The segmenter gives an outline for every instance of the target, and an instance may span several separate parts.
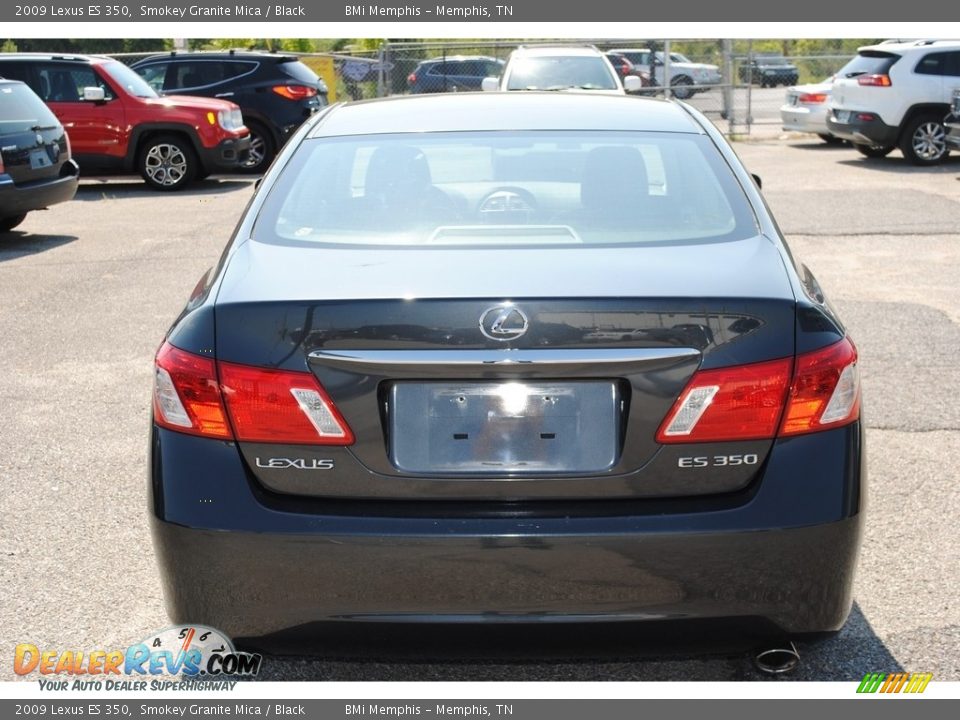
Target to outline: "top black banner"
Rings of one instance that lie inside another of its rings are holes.
[[[864,21],[866,13],[863,6],[831,0],[806,0],[802,3],[720,2],[713,0],[688,0],[682,3],[628,3],[623,0],[509,0],[493,3],[375,2],[345,2],[341,0],[302,0],[298,2],[270,3],[254,0],[239,3],[210,0],[170,0],[166,2],[101,2],[97,0],[55,0],[51,2],[4,3],[0,10],[0,23],[25,22],[256,22],[578,22],[742,22],[746,21],[785,22],[814,21],[851,22]],[[946,23],[960,21],[960,3],[945,3],[940,0],[911,0],[909,12],[912,22],[930,23],[947,31]],[[873,0],[868,14],[870,22],[893,22],[902,20],[905,5],[887,0]]]

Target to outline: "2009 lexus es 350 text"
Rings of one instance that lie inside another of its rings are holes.
[[[710,121],[683,104],[646,98],[532,92],[421,96],[331,106],[306,123],[288,143],[256,192],[217,266],[203,278],[157,353],[151,446],[151,521],[171,617],[259,640],[320,621],[475,622],[738,619],[791,636],[836,631],[847,619],[861,532],[865,474],[857,352],[810,272],[792,257],[751,176]]]

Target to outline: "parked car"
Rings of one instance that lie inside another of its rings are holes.
[[[225,100],[179,96],[160,97],[138,74],[117,60],[102,56],[62,55],[14,53],[0,55],[0,75],[24,81],[43,99],[69,133],[74,156],[83,174],[139,173],[150,187],[162,190],[177,190],[214,172],[236,170],[247,160],[250,140],[238,106]]]
[[[815,133],[825,142],[833,144],[844,142],[839,138],[833,136],[827,127],[828,103],[832,89],[833,78],[831,77],[820,83],[793,86],[787,89],[785,103],[780,110],[783,129],[787,131],[810,133]]]
[[[916,165],[938,164],[948,153],[944,120],[949,111],[953,90],[960,85],[960,41],[919,40],[901,43],[887,43],[859,48],[857,55],[836,74],[827,125],[832,134],[851,141],[860,153],[871,158],[882,158],[898,147],[909,162]]]
[[[944,125],[947,132],[945,140],[949,148],[960,150],[960,87],[953,92],[951,111],[944,120]]]
[[[672,95],[680,99],[688,99],[698,92],[704,92],[723,81],[718,65],[692,62],[682,54],[671,52],[670,81]],[[619,48],[611,51],[625,56],[637,69],[645,72],[652,80],[651,85],[664,86],[664,53],[655,52],[648,48]]]
[[[6,233],[21,224],[29,212],[70,200],[74,197],[78,183],[78,167],[71,157],[70,143],[62,125],[41,100],[24,83],[0,78],[0,233]]]
[[[496,58],[483,56],[447,56],[421,61],[408,76],[407,81],[409,92],[413,94],[480,90],[485,77],[499,77],[504,67],[504,61]]]
[[[596,93],[445,93],[363,101],[318,112],[290,141],[250,202],[216,268],[205,275],[156,354],[150,453],[151,527],[171,620],[210,625],[267,650],[287,631],[325,620],[461,623],[750,619],[757,630],[792,636],[837,631],[847,617],[863,522],[865,479],[857,352],[809,270],[796,264],[754,181],[720,132],[699,112],[681,103]]]
[[[782,54],[772,53],[759,53],[751,56],[739,66],[739,77],[741,81],[750,84],[758,84],[763,88],[781,85],[786,86],[797,84],[799,77],[798,68],[786,60]]]
[[[644,85],[639,77],[629,76],[622,81],[606,56],[594,46],[560,45],[539,45],[521,46],[512,52],[500,77],[488,77],[483,80],[482,86],[483,90],[506,90],[588,91],[603,93],[622,94],[639,91]]]
[[[313,113],[328,104],[328,88],[322,79],[296,56],[276,53],[238,51],[214,52],[172,53],[157,55],[138,61],[131,66],[160,95],[189,95],[227,99],[241,107],[244,123],[250,132],[250,152],[243,169],[252,173],[262,173],[291,134]]]
[[[647,71],[636,67],[625,55],[613,51],[604,53],[623,83],[627,77],[634,76],[640,78],[642,87],[647,90],[654,86],[652,78]]]

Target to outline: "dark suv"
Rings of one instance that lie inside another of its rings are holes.
[[[23,82],[0,79],[0,233],[8,232],[21,223],[28,212],[73,199],[78,183],[78,168],[71,158],[70,144],[63,126],[41,100]]]
[[[761,53],[753,56],[739,67],[739,76],[741,81],[748,84],[759,84],[762,88],[775,87],[779,85],[788,86],[797,84],[799,76],[798,68],[786,60],[785,56],[775,53]]]
[[[484,77],[499,77],[503,71],[504,61],[495,58],[483,56],[450,56],[430,59],[420,62],[407,78],[408,91],[413,94],[426,93],[436,93],[460,91],[480,91]]]
[[[307,117],[328,104],[328,88],[322,79],[295,56],[260,52],[229,51],[225,52],[172,53],[148,57],[131,65],[153,89],[162,94],[193,95],[228,99],[241,107],[245,124],[251,132],[251,151],[244,170],[259,173],[266,169],[279,149]]]
[[[25,81],[47,105],[69,133],[74,156],[84,174],[139,173],[152,188],[169,191],[180,189],[215,172],[230,172],[246,161],[250,140],[238,106],[224,99],[175,96],[161,98],[142,78],[121,62],[105,56],[55,55],[32,53],[0,54],[0,76]]]

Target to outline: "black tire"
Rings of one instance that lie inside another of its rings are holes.
[[[5,233],[12,230],[23,222],[26,217],[26,213],[24,213],[19,215],[0,218],[0,233]]]
[[[250,158],[241,168],[241,172],[249,174],[260,174],[264,173],[272,161],[276,153],[276,149],[272,134],[260,123],[249,120],[246,124],[250,132],[251,138]]]
[[[919,113],[912,118],[903,129],[900,140],[899,147],[904,156],[911,164],[919,166],[930,166],[938,164],[947,156],[948,150],[945,139],[946,133],[943,123],[944,113]]]
[[[164,134],[152,137],[143,142],[137,157],[137,169],[148,185],[155,189],[166,191],[174,191],[182,189],[194,179],[199,170],[199,162],[186,136],[171,134]]]
[[[854,146],[857,151],[862,155],[868,158],[875,159],[885,158],[894,148],[894,146],[888,146],[878,147],[855,143]]]
[[[839,145],[843,143],[842,139],[832,135],[828,134],[818,134],[818,137],[826,143],[832,145]]]
[[[691,86],[693,85],[691,78],[682,75],[674,78],[671,82],[671,91],[674,97],[683,100],[689,99],[695,92]]]

